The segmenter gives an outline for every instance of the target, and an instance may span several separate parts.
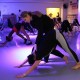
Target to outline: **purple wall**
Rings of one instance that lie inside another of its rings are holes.
[[[62,19],[65,19],[65,17],[67,14],[65,10],[63,8],[63,4],[62,0],[54,0],[56,1],[52,0],[46,0],[48,1],[44,0],[45,1],[41,0],[37,1],[39,0],[36,0],[32,1],[34,0],[27,0],[21,1],[23,0],[16,0],[18,1],[14,0],[16,1],[12,0],[4,0],[0,1],[0,9],[2,13],[2,16],[4,14],[8,14],[15,13],[17,15],[20,13],[18,11],[19,9],[23,11],[25,10],[30,11],[37,11],[37,10],[42,12],[42,13],[46,14],[46,8],[52,8],[56,7],[61,8],[61,12],[62,16],[61,14]],[[55,2],[58,1],[60,2]],[[53,2],[52,3],[52,1],[53,1]]]

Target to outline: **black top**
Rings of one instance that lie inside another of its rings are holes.
[[[48,17],[47,15],[43,15],[40,17],[39,17],[35,15],[32,16],[32,21],[30,23],[32,26],[38,30],[38,32],[46,33],[50,31],[50,29],[51,31],[54,26],[53,21],[53,20]]]
[[[45,33],[45,34],[49,32],[49,31],[53,29],[54,25],[53,20],[48,17],[47,15],[43,15],[40,17],[39,17],[35,15],[32,16],[32,21],[29,23],[34,27],[32,28],[36,28],[38,31],[38,35],[36,40],[36,44],[39,44],[43,36],[43,33]]]
[[[22,24],[23,23],[17,23],[14,25],[18,31],[20,31]]]
[[[55,33],[55,32],[53,28],[54,26],[53,20],[48,17],[47,15],[43,15],[39,18],[38,16],[34,15],[32,17],[32,21],[30,23],[32,26],[38,30],[38,34],[36,42],[37,46],[36,60],[40,60],[47,55],[48,55],[53,46],[55,45],[55,40],[56,42],[55,38],[56,40]],[[45,37],[44,35],[45,38],[43,38],[43,33],[45,33]]]
[[[72,31],[72,29],[69,22],[67,21],[69,20],[64,20],[61,25],[61,32],[63,32],[66,31],[64,32]]]

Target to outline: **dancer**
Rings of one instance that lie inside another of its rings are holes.
[[[61,27],[60,31],[63,33],[64,32],[68,32],[68,35],[71,36],[72,36],[72,28],[69,22],[67,21],[69,20],[64,20],[61,25]]]
[[[5,45],[9,42],[12,41],[13,37],[12,36],[15,31],[16,33],[16,34],[24,40],[24,44],[31,45],[29,44],[33,44],[32,43],[28,34],[25,32],[24,25],[23,23],[16,23],[14,27],[12,29],[8,36],[6,36],[6,41],[4,43],[0,43],[1,45],[0,46],[4,46]],[[19,33],[21,32],[27,37],[25,38],[26,37],[22,37],[24,36]],[[26,38],[27,38],[27,39],[26,40]]]
[[[33,65],[36,59],[35,55],[36,57],[36,51],[37,51],[36,47],[36,43],[33,48],[31,53],[23,63],[18,66],[15,67],[20,68],[24,66],[24,64],[28,63],[27,62],[31,65]],[[63,58],[63,60],[67,63],[68,63],[68,59],[67,56],[65,56],[59,51],[55,49],[52,49],[54,50],[50,53],[61,58]],[[44,56],[44,60],[47,64],[48,63],[49,55],[45,57]]]
[[[36,60],[34,64],[24,73],[15,77],[20,78],[21,78],[26,76],[32,72],[39,64],[41,62],[42,58],[48,55],[49,55],[50,52],[54,49],[56,41],[57,40],[61,45],[64,50],[72,55],[76,61],[76,65],[72,68],[75,69],[76,69],[80,68],[80,63],[78,58],[75,52],[70,48],[62,34],[58,31],[60,30],[54,30],[53,27],[53,25],[54,27],[53,22],[48,16],[44,15],[43,14],[42,18],[38,18],[36,15],[35,17],[26,11],[22,12],[21,16],[25,21],[26,22],[30,23],[33,27],[34,25],[37,26],[38,31],[38,37],[40,37],[36,39],[40,40],[38,39],[43,35],[39,34],[40,30],[42,32],[40,33],[45,33],[45,38],[41,41],[39,45],[37,45],[36,57],[35,55],[36,59]]]

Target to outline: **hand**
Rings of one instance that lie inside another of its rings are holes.
[[[23,74],[17,75],[16,78],[23,78],[27,75],[25,73]]]
[[[15,68],[21,68],[23,66],[21,65],[19,66],[15,66]]]

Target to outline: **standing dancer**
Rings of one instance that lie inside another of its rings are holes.
[[[35,58],[36,54],[36,44],[35,44],[30,55],[29,55],[25,61],[18,66],[15,67],[20,68],[24,66],[24,64],[28,63],[27,62],[31,65],[33,65],[36,60],[36,56]],[[50,53],[57,56],[61,58],[63,58],[63,60],[67,63],[68,63],[68,59],[67,56],[65,56],[59,51],[55,49],[52,49],[54,50]],[[44,56],[44,60],[47,64],[48,63],[49,55],[45,57]],[[55,46],[56,48],[56,45]]]
[[[70,48],[62,34],[58,31],[60,30],[54,30],[53,27],[53,25],[54,27],[53,22],[48,16],[44,15],[43,14],[42,18],[39,18],[36,16],[31,15],[29,12],[25,11],[21,13],[21,16],[25,21],[26,22],[30,23],[32,26],[37,26],[36,29],[38,30],[38,34],[37,41],[39,41],[41,36],[42,36],[43,33],[45,33],[45,37],[39,44],[38,46],[37,44],[37,49],[35,57],[36,59],[35,63],[24,73],[20,75],[17,76],[17,78],[21,78],[26,76],[32,72],[39,64],[40,63],[42,58],[48,55],[49,55],[49,54],[53,49],[55,47],[56,39],[58,41],[64,50],[72,55],[76,61],[76,65],[72,68],[75,69],[76,69],[80,68],[80,63],[78,58],[75,52]]]
[[[29,44],[33,44],[32,43],[28,34],[25,32],[24,25],[23,23],[16,23],[14,27],[12,29],[8,36],[6,36],[6,40],[3,44],[2,42],[0,46],[4,46],[5,45],[9,42],[12,41],[13,37],[12,36],[15,31],[16,33],[16,34],[24,40],[24,44],[31,45]],[[27,37],[25,38],[26,37],[22,37],[24,36],[19,33],[21,32]]]

